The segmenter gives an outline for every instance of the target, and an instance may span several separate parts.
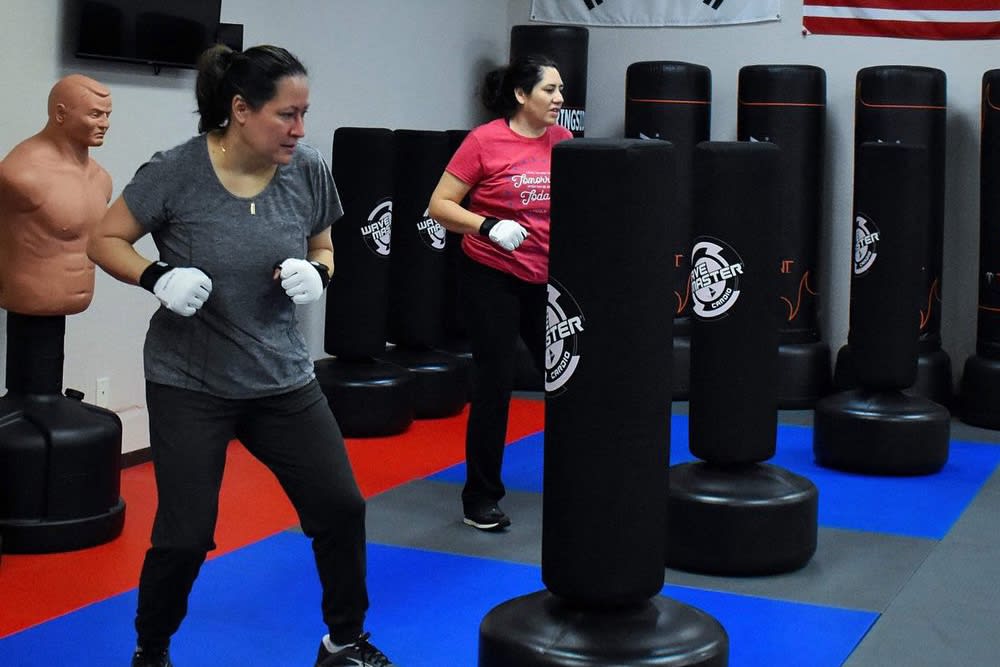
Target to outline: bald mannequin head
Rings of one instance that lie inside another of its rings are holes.
[[[61,134],[69,141],[88,147],[103,145],[104,136],[109,126],[112,107],[110,90],[96,80],[80,74],[71,74],[57,81],[50,91],[47,104],[48,120],[45,131],[54,134]]]

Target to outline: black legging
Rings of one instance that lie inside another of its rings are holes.
[[[249,452],[273,472],[298,513],[303,532],[310,538],[323,591],[322,612],[334,643],[349,644],[360,636],[368,603],[366,583],[365,503],[355,481],[341,433],[316,380],[301,388],[280,395],[254,399],[233,400],[147,382],[151,450],[157,486],[158,504],[152,535],[152,548],[147,552],[140,578],[136,626],[140,644],[148,648],[165,647],[185,616],[190,591],[208,551],[215,549],[214,536],[227,444],[237,436]]]
[[[518,335],[523,339],[539,369],[544,369],[546,300],[546,285],[527,283],[507,273],[490,268],[463,255],[462,270],[462,298],[473,355],[474,369],[474,385],[470,407],[466,438],[467,479],[462,494],[463,505],[467,511],[493,505],[505,495],[501,472],[510,400],[515,374]]]

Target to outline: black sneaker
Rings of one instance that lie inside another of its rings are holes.
[[[396,667],[393,663],[377,648],[368,641],[370,634],[366,632],[353,644],[334,653],[327,650],[324,642],[321,641],[315,667]]]
[[[145,650],[141,648],[137,648],[132,658],[131,667],[173,667],[168,650],[164,649],[160,650]]]
[[[511,525],[511,519],[495,504],[478,510],[466,511],[464,517],[463,522],[467,525],[486,531],[496,531],[501,530]]]

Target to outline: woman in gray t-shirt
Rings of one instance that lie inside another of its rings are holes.
[[[108,211],[89,243],[90,258],[115,278],[149,289],[162,304],[150,321],[144,349],[151,450],[158,489],[158,508],[140,579],[133,667],[171,665],[167,646],[186,614],[188,594],[213,542],[226,446],[235,437],[276,475],[296,509],[304,532],[312,541],[323,592],[322,613],[330,632],[320,642],[317,667],[344,665],[390,666],[389,660],[369,642],[363,626],[366,610],[364,501],[353,476],[341,433],[314,375],[312,359],[296,326],[295,306],[320,299],[333,271],[333,248],[329,227],[343,214],[333,179],[319,152],[302,143],[309,90],[305,67],[281,47],[257,46],[240,53],[218,45],[201,56],[196,87],[200,119],[198,136],[152,157],[137,173]],[[155,263],[140,255],[133,244],[149,232],[160,255]]]

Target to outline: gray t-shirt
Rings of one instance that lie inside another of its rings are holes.
[[[162,307],[151,318],[144,349],[146,380],[227,398],[248,398],[279,394],[304,385],[314,377],[313,364],[304,340],[296,326],[296,307],[273,277],[274,266],[286,258],[305,258],[308,238],[331,226],[344,213],[329,169],[316,149],[300,142],[289,165],[279,165],[271,182],[255,198],[234,197],[220,182],[209,160],[206,135],[199,135],[172,149],[157,153],[137,171],[122,197],[139,224],[152,235],[162,261],[177,267],[197,266],[211,277],[214,289],[205,304],[193,317],[183,317]]]

